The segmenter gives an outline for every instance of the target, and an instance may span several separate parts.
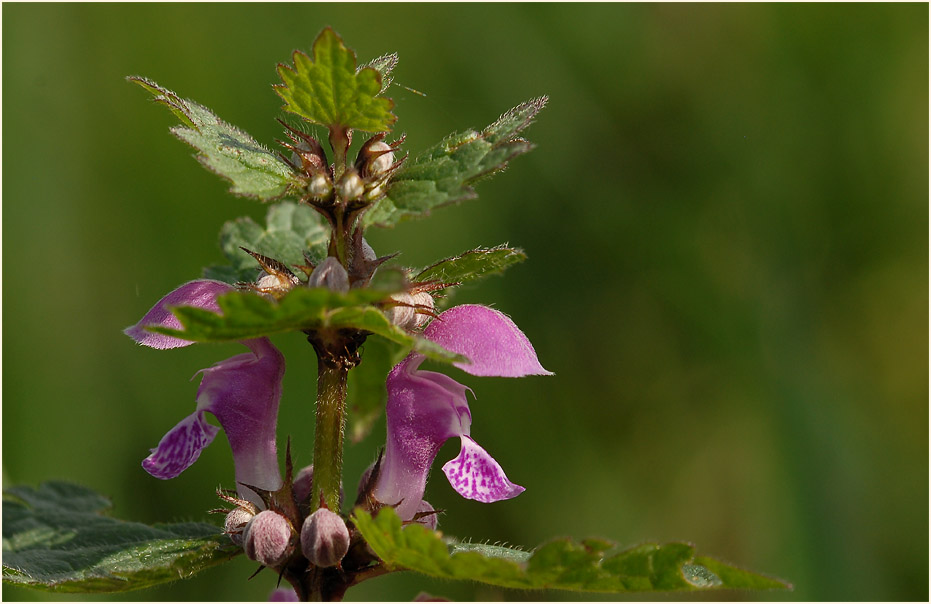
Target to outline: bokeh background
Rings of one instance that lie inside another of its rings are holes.
[[[264,218],[260,203],[227,195],[225,183],[196,164],[190,149],[167,133],[175,119],[123,76],[139,73],[200,102],[270,146],[280,134],[275,66],[331,24],[364,61],[397,50],[396,81],[428,95],[391,88],[407,150],[417,153],[453,130],[487,125],[508,108],[543,93],[552,100],[527,134],[539,148],[478,188],[480,199],[436,211],[432,218],[368,235],[375,249],[418,267],[474,247],[508,242],[526,249],[530,261],[457,294],[456,302],[492,303],[515,318],[555,377],[514,380],[457,376],[475,390],[473,434],[528,491],[514,500],[486,506],[461,499],[436,474],[427,488],[430,502],[448,511],[440,523],[447,534],[533,546],[553,536],[605,536],[626,544],[655,540],[689,540],[705,553],[794,582],[794,593],[716,593],[714,599],[926,600],[928,596],[928,5],[433,5],[429,4],[109,5],[3,4],[3,486],[66,478],[112,495],[117,517],[151,522],[207,518],[217,484],[232,486],[230,455],[222,437],[180,478],[165,483],[148,477],[138,464],[168,428],[193,409],[195,371],[240,351],[237,345],[198,346],[169,352],[142,349],[120,334],[164,294],[220,259],[215,237],[224,221],[243,215]],[[235,562],[159,589],[86,599],[265,600],[275,582],[270,572],[246,582],[256,565],[240,556]],[[293,437],[298,463],[310,463],[315,362],[311,347],[296,335],[273,338],[289,359],[278,435]],[[456,599],[576,599],[574,593],[523,593],[398,574],[350,590],[349,599],[410,600],[421,590]],[[383,442],[383,420],[368,439],[346,450],[347,492]],[[4,587],[3,599],[80,599]],[[457,454],[450,442],[438,460]]]

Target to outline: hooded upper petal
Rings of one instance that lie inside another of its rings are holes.
[[[143,345],[158,349],[167,349],[188,346],[195,342],[148,331],[144,328],[155,326],[181,330],[184,327],[168,308],[174,306],[192,306],[216,312],[220,311],[216,301],[217,296],[236,289],[226,283],[212,280],[195,280],[182,285],[165,296],[154,305],[138,323],[124,330],[124,333]]]
[[[498,311],[481,305],[460,305],[444,311],[424,330],[424,336],[451,351],[461,354],[469,359],[471,363],[455,363],[456,367],[476,376],[520,377],[528,375],[552,375],[540,363],[530,341],[509,317]]]

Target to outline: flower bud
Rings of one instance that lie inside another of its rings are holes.
[[[244,529],[246,525],[254,516],[253,512],[242,507],[238,507],[229,511],[226,517],[224,525],[224,532],[229,536],[233,543],[241,547],[243,546],[244,538]]]
[[[327,197],[332,190],[332,184],[329,175],[323,171],[314,175],[311,179],[306,189],[309,194],[314,197],[320,199]]]
[[[394,156],[392,148],[386,143],[382,141],[377,141],[368,146],[367,150],[369,155],[367,163],[367,173],[374,176],[380,175],[386,172],[390,169],[394,162]]]
[[[309,500],[312,488],[312,484],[314,469],[312,464],[301,469],[293,480],[292,487],[292,494],[294,499],[298,504],[306,502]]]
[[[361,196],[364,192],[364,183],[357,173],[353,170],[349,170],[343,175],[338,184],[338,192],[343,201],[349,201],[353,200]]]
[[[416,294],[401,293],[391,296],[392,300],[401,303],[388,309],[385,314],[391,322],[400,327],[407,330],[420,329],[429,320],[430,315],[418,311],[418,309],[432,311],[434,307],[433,298],[427,293],[421,292]]]
[[[412,296],[415,305],[416,305],[422,310],[434,311],[434,301],[431,295],[425,292],[419,292]],[[430,315],[423,312],[416,312],[414,319],[415,323],[414,327],[418,329],[423,327],[428,322],[431,317]]]
[[[321,508],[305,519],[301,533],[301,547],[305,557],[312,563],[319,567],[329,567],[337,565],[348,552],[350,537],[345,523],[339,515],[325,508]]]
[[[271,510],[265,510],[256,515],[246,526],[244,533],[244,549],[247,557],[266,566],[275,567],[284,562],[291,553],[292,545],[291,541],[292,531],[290,524],[285,517]]]
[[[394,164],[394,156],[393,147],[383,141],[387,133],[380,133],[367,140],[360,150],[355,163],[355,167],[366,180],[376,180],[389,171]]]
[[[286,292],[299,283],[299,279],[292,274],[283,273],[267,274],[261,275],[256,282],[256,288],[261,291],[266,292]]]
[[[300,136],[302,140],[295,146],[289,147],[294,150],[291,157],[292,163],[300,165],[306,174],[312,174],[324,169],[327,162],[325,153],[319,142],[311,136],[302,133]],[[297,140],[295,137],[291,140]]]
[[[308,287],[325,287],[333,291],[344,293],[349,292],[349,279],[348,274],[345,269],[335,257],[330,256],[317,266],[308,278]]]

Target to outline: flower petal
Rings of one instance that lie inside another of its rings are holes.
[[[468,433],[471,417],[465,395],[467,388],[445,375],[416,369],[424,359],[421,355],[413,354],[396,366],[389,375],[387,382],[388,396],[386,411],[388,437],[375,488],[373,492],[377,500],[388,505],[397,505],[396,511],[403,520],[410,520],[420,506],[430,468],[441,446],[448,438]]]
[[[470,436],[461,436],[462,446],[459,456],[443,465],[443,470],[454,489],[463,497],[485,503],[514,498],[526,489],[509,481],[503,470],[496,460],[483,449]]]
[[[209,411],[216,416],[227,436],[233,453],[237,482],[273,491],[282,486],[277,456],[276,439],[277,416],[285,365],[283,356],[266,337],[241,342],[253,351],[235,356],[199,372],[204,375],[197,393],[198,410]],[[249,488],[238,486],[240,497],[261,505],[261,499]]]
[[[152,454],[142,461],[143,468],[154,477],[165,480],[176,477],[196,461],[202,449],[212,442],[220,428],[206,422],[202,411],[197,411],[181,421],[161,439],[156,449],[152,449]]]
[[[464,355],[472,363],[455,363],[456,367],[476,376],[520,377],[528,375],[553,375],[542,367],[529,340],[510,318],[498,311],[481,305],[461,305],[449,309],[439,315],[424,331],[424,336],[451,351]]]
[[[220,310],[216,302],[217,296],[235,289],[224,282],[209,280],[195,280],[184,284],[168,294],[155,304],[137,324],[125,329],[124,333],[140,344],[157,349],[169,349],[187,346],[195,343],[191,341],[147,331],[145,327],[155,326],[176,329],[183,329],[181,323],[167,307],[174,306],[192,306],[216,312]]]

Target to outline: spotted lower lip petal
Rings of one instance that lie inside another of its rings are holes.
[[[511,482],[507,477],[499,463],[469,436],[461,436],[462,447],[458,457],[446,463],[442,469],[453,488],[463,497],[485,503],[509,499],[515,497],[526,489]]]

